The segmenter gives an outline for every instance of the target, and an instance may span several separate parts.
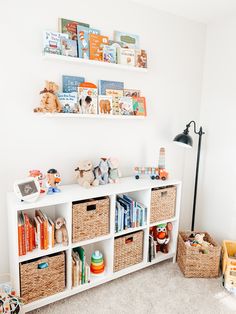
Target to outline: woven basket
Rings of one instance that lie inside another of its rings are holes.
[[[143,258],[143,239],[144,235],[143,231],[139,231],[137,232],[115,238],[114,249],[114,272],[116,272],[120,270],[139,263],[142,262]]]
[[[21,295],[25,304],[57,293],[63,291],[65,287],[65,252],[62,252],[47,256],[39,259],[21,263],[20,266]],[[45,263],[46,268],[41,268],[44,264]]]
[[[102,197],[98,198],[89,200],[74,202],[72,206],[72,241],[73,243],[84,240],[91,239],[100,236],[105,235],[109,233],[110,206],[110,201],[109,197]]]
[[[213,240],[208,233],[204,232],[194,232],[197,233],[204,233],[205,235],[204,240],[209,242],[214,246],[207,248],[208,253],[203,255],[202,249],[198,247],[186,246],[185,242],[189,237],[192,232],[179,232],[178,241],[178,246],[177,261],[179,266],[185,277],[202,278],[207,278],[218,277],[220,268],[219,269],[220,264],[221,248],[218,243]]]

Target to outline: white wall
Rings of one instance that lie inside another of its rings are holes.
[[[205,64],[203,91],[201,114],[201,121],[206,133],[203,140],[203,157],[201,165],[201,176],[199,196],[199,204],[196,216],[197,216],[198,227],[209,232],[220,241],[224,239],[236,239],[236,230],[235,226],[236,218],[235,178],[236,174],[236,143],[235,145],[236,125],[235,121],[236,113],[236,90],[235,86],[236,78],[236,21],[235,20],[220,21],[209,25],[207,31],[207,40]]]
[[[205,40],[205,26],[185,19],[163,13],[137,5],[115,1],[87,1],[69,0],[65,1],[14,1],[1,1],[0,8],[1,38],[2,46],[0,50],[1,70],[0,82],[1,90],[1,150],[0,203],[0,243],[1,247],[0,272],[8,271],[6,223],[7,211],[5,203],[5,193],[12,190],[13,180],[26,177],[29,169],[37,168],[46,171],[51,167],[57,168],[61,173],[64,185],[75,181],[73,171],[78,160],[86,158],[94,159],[101,156],[118,156],[123,175],[132,174],[133,165],[156,163],[160,146],[165,146],[167,153],[167,167],[173,177],[183,179],[184,151],[172,143],[173,136],[183,130],[186,123],[192,119],[198,120],[201,88],[203,59]],[[139,88],[147,98],[148,118],[144,121],[114,121],[70,119],[47,119],[38,117],[32,113],[33,108],[39,104],[39,92],[44,86],[44,79],[54,80],[60,84],[62,74],[75,75],[83,75],[89,80],[95,82],[99,79],[124,80],[126,88]],[[142,47],[148,51],[148,74],[129,72],[65,63],[44,61],[41,56],[42,44],[42,35],[44,30],[57,30],[57,17],[64,17],[91,23],[92,27],[100,28],[103,34],[112,36],[113,30],[123,30],[140,35]],[[193,171],[189,166],[194,159],[194,151],[187,155],[186,170],[184,176],[184,192],[182,212],[182,226],[188,228],[191,210]]]

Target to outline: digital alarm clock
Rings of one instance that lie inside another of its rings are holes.
[[[17,197],[18,198],[22,201],[30,202],[34,202],[39,197],[40,193],[40,185],[37,179],[32,177],[28,177],[28,178],[20,180],[15,181],[14,186],[14,191]]]

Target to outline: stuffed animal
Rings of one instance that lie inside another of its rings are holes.
[[[99,103],[100,109],[100,113],[109,114],[110,114],[111,110],[111,105],[110,100],[102,99],[102,101],[101,99]]]
[[[60,189],[57,187],[61,181],[60,175],[57,170],[52,168],[53,169],[49,169],[47,173],[47,182],[48,190],[47,194],[51,194],[60,192]]]
[[[96,179],[95,178],[93,170],[93,165],[91,161],[87,160],[85,161],[81,161],[78,163],[78,167],[75,170],[78,184],[79,184],[84,187],[88,188],[92,186],[97,186],[99,185],[99,181]]]
[[[121,174],[119,168],[118,170],[119,163],[118,159],[114,158],[110,158],[108,159],[109,171],[109,183],[117,183],[119,181],[119,177],[121,177]]]
[[[196,234],[194,240],[201,246],[206,248],[211,246],[211,242],[210,244],[209,242],[204,240],[205,234],[203,233],[199,234]]]
[[[56,243],[62,244],[61,243],[65,246],[67,246],[69,242],[68,238],[68,234],[66,226],[66,222],[64,218],[62,217],[60,217],[56,219],[55,224],[55,235]]]
[[[59,88],[59,87],[56,83],[49,81],[45,81],[45,86],[44,90],[43,90],[39,93],[43,95],[42,96],[40,103],[40,106],[34,109],[34,112],[52,112],[50,113],[56,112],[60,112],[62,111],[62,107],[60,103],[56,94],[58,92]]]
[[[94,170],[95,178],[98,180],[99,184],[103,185],[108,183],[109,181],[109,174],[108,176],[109,166],[108,159],[106,158],[101,158],[98,163]]]
[[[172,224],[170,223],[166,223],[168,224],[160,224],[153,228],[153,235],[154,239],[157,243],[156,248],[156,252],[160,251],[166,254],[169,252],[169,248],[168,246],[170,239],[170,232],[172,229]]]

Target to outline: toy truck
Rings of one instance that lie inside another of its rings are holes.
[[[166,180],[168,176],[168,172],[164,169],[160,169],[156,167],[135,167],[134,169],[135,175],[135,179],[138,179],[142,176],[149,175],[152,180],[157,179]]]
[[[223,241],[223,263],[222,267],[223,277],[223,286],[230,292],[234,294],[236,294],[236,241]]]

